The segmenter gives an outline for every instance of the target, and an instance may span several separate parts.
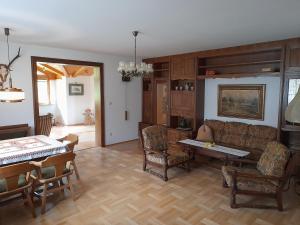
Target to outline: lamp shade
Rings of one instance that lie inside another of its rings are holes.
[[[300,87],[296,95],[293,99],[288,105],[285,112],[285,117],[286,121],[293,123],[300,123]]]
[[[25,94],[23,90],[22,89],[12,88],[3,88],[5,89],[0,89],[0,102],[22,102],[25,98]]]

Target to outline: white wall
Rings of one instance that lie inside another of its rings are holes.
[[[125,85],[117,71],[118,61],[130,61],[132,57],[124,57],[105,54],[99,54],[87,52],[37,46],[18,44],[11,44],[11,57],[15,55],[19,46],[22,46],[21,57],[15,63],[13,67],[14,71],[12,73],[14,85],[24,90],[26,94],[26,100],[21,103],[12,104],[4,103],[0,103],[0,126],[24,123],[28,123],[32,127],[34,123],[33,112],[32,81],[31,68],[31,56],[36,56],[78,60],[100,62],[104,63],[104,88],[105,110],[105,135],[106,144],[110,144],[137,138],[138,134],[138,123],[141,119],[141,83],[139,79],[135,79],[128,84],[127,94],[128,98],[129,120],[125,122],[124,117],[125,104],[124,101]],[[6,46],[4,42],[0,42],[0,63],[7,63],[7,57]]]
[[[65,124],[66,125],[82,124],[84,122],[84,118],[83,114],[85,109],[90,108],[94,114],[95,110],[94,89],[94,76],[79,76],[81,77],[71,78],[67,78],[67,84],[66,82],[67,90],[67,103],[68,107],[67,108],[68,112],[67,116],[67,120]],[[84,86],[84,95],[69,95],[69,85],[70,83],[74,83],[83,84]]]
[[[270,77],[259,77],[255,78],[248,78],[226,79],[207,79],[205,82],[205,116],[204,114],[205,119],[215,119],[225,121],[234,121],[247,123],[252,124],[257,124],[266,125],[270,126],[277,127],[278,121],[278,113],[280,93],[280,78]],[[235,118],[221,117],[217,116],[218,92],[218,84],[266,84],[265,101],[265,115],[263,121],[259,120],[252,120]]]

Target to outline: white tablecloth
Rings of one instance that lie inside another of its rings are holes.
[[[7,164],[16,163],[24,161],[33,160],[33,159],[45,157],[57,154],[66,152],[67,150],[66,145],[54,139],[41,135],[36,136],[32,136],[21,138],[11,139],[0,141],[0,166],[3,166]]]

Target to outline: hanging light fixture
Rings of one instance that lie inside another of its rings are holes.
[[[143,62],[141,64],[137,64],[136,55],[136,37],[138,36],[139,32],[140,31],[133,31],[134,41],[134,62],[124,63],[126,62],[119,62],[118,72],[122,75],[122,81],[129,81],[134,77],[140,77],[153,72],[153,69],[152,64],[147,64]]]
[[[7,52],[8,60],[8,64],[0,64],[0,102],[10,102],[8,103],[17,102],[21,102],[25,99],[25,95],[24,90],[13,87],[12,79],[11,74],[11,66],[16,59],[20,57],[20,48],[19,48],[17,56],[15,56],[13,60],[10,60],[9,37],[10,31],[9,33],[9,28],[4,28],[5,35],[6,35],[7,48],[8,54]],[[4,87],[5,83],[7,80],[9,77],[8,84],[9,82],[8,87]]]

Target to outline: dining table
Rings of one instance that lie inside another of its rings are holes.
[[[55,155],[63,153],[67,151],[67,147],[66,143],[63,143],[56,140],[47,136],[41,135],[36,135],[34,136],[30,136],[19,138],[9,139],[0,141],[0,167],[6,166],[10,164],[13,164],[37,159],[41,159],[46,157]]]

